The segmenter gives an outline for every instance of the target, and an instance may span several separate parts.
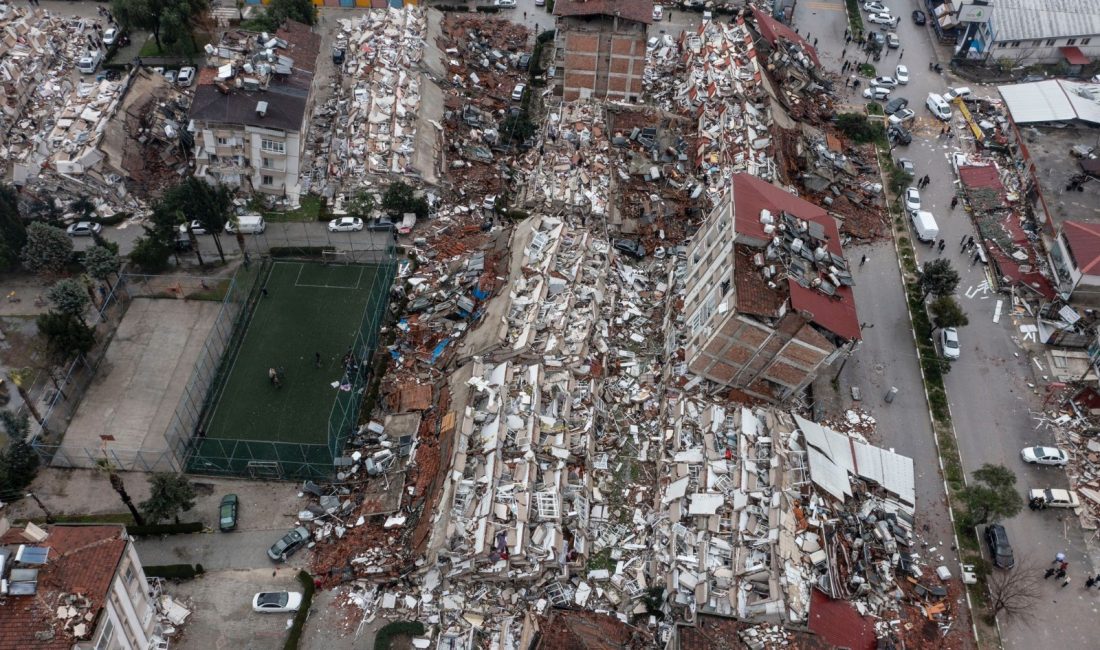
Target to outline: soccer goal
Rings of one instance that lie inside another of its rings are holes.
[[[352,262],[347,251],[338,251],[322,250],[322,262],[326,265],[348,265]]]

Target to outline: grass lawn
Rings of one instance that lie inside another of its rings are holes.
[[[239,348],[229,359],[229,374],[212,414],[206,433],[207,439],[272,441],[320,444],[328,443],[328,418],[339,391],[331,383],[345,380],[344,356],[351,349],[369,302],[372,282],[385,275],[378,267],[288,262],[275,262],[265,284],[269,295],[260,298]],[[283,386],[278,387],[269,380],[268,369],[284,368]],[[385,304],[370,304],[372,310],[384,310]],[[315,364],[315,352],[321,355],[321,367]]]
[[[191,57],[202,51],[204,46],[211,41],[211,34],[196,31],[194,35],[186,35],[174,44],[169,46],[163,51],[158,46],[151,34],[139,52],[139,57],[169,57],[176,56]]]
[[[266,221],[271,222],[313,222],[319,219],[323,206],[323,200],[319,197],[311,195],[301,197],[299,207],[291,211],[281,212],[266,211],[263,213]]]

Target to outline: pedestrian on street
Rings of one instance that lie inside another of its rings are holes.
[[[1048,568],[1044,574],[1044,579],[1048,579],[1053,576],[1056,572],[1057,571],[1055,568],[1051,567],[1052,568]]]
[[[816,38],[814,38],[813,43],[814,47],[816,47],[818,43],[818,39]]]
[[[867,260],[867,255],[864,254],[861,259],[861,260],[859,265],[861,269],[865,264]]]
[[[904,53],[904,49],[901,49],[899,52],[899,61],[900,61]]]
[[[964,234],[960,241],[960,245],[964,247],[965,249],[967,235],[965,234]]]
[[[850,44],[852,40],[851,34],[846,37],[846,44]]]
[[[1067,571],[1068,569],[1068,562],[1063,560],[1059,566],[1059,570],[1063,572]]]
[[[980,258],[980,255],[976,249],[971,259],[970,267],[972,268],[978,262]]]
[[[1087,579],[1086,584],[1086,589],[1091,589],[1096,582],[1096,578],[1091,576]]]
[[[973,235],[970,235],[968,239],[968,246],[973,247],[975,243]],[[1058,556],[1060,559],[1056,561],[1063,562],[1066,556],[1062,553],[1059,553]]]
[[[1064,579],[1066,576],[1066,570],[1062,568],[1060,568],[1055,572],[1055,577],[1059,579]]]
[[[940,238],[938,246],[938,250],[941,254],[942,253],[945,247],[945,240]]]
[[[1071,577],[1065,577],[1064,581],[1062,582],[1061,587],[1064,588],[1069,585],[1071,581]]]
[[[1100,586],[1100,574],[1097,574],[1093,579],[1095,584],[1099,586]]]
[[[951,201],[951,202],[950,206],[952,210],[956,208],[958,201],[959,200],[957,196],[954,196]]]

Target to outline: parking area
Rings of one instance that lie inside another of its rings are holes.
[[[301,591],[300,584],[295,577],[296,569],[280,569],[275,572],[266,567],[262,569],[224,571],[209,573],[197,579],[167,586],[165,591],[174,598],[184,603],[192,612],[185,625],[183,633],[172,641],[172,648],[196,650],[265,650],[282,647],[287,634],[287,624],[294,614],[262,614],[251,611],[251,602],[254,594],[260,591]]]

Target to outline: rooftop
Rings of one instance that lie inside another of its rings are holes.
[[[995,39],[999,42],[1019,40],[1058,38],[1095,35],[1100,34],[1100,17],[1095,0],[1049,0],[1039,3],[1032,0],[997,0],[991,19]]]
[[[777,20],[763,11],[753,7],[752,11],[757,28],[763,38],[773,45],[779,37],[800,44],[806,53],[813,61],[816,66],[821,66],[816,50],[812,44],[791,28]]]
[[[1062,122],[1078,120],[1094,125],[1100,124],[1100,84],[1076,82],[1063,79],[1050,79],[1045,81],[997,86],[998,90],[1005,102],[1014,122],[1019,125],[1041,122]]]
[[[4,564],[20,564],[14,561],[19,544],[49,548],[45,563],[37,565],[37,583],[33,595],[8,595],[0,608],[0,649],[68,650],[78,640],[87,638],[94,632],[97,618],[127,544],[122,526],[57,526],[51,527],[45,540],[35,543],[23,534],[24,529],[10,529],[0,540],[9,555]],[[67,615],[60,615],[63,608]]]
[[[265,34],[235,30],[226,33],[219,45],[208,50],[208,66],[200,69],[190,117],[197,121],[261,127],[289,131],[299,131],[305,114],[321,39],[304,24],[288,21],[275,35],[265,40]],[[261,102],[266,103],[266,110],[258,110]]]
[[[654,4],[652,0],[562,0],[554,4],[554,14],[558,16],[616,16],[648,25],[652,23],[652,14]]]
[[[1087,223],[1072,220],[1063,222],[1063,234],[1073,251],[1074,256],[1081,272],[1087,275],[1100,275],[1100,248],[1100,223]]]
[[[1052,128],[1036,126],[1028,126],[1019,128],[1021,138],[1035,167],[1035,176],[1039,184],[1043,202],[1055,228],[1064,220],[1071,220],[1100,223],[1100,182],[1094,179],[1071,186],[1071,179],[1081,174],[1081,159],[1071,156],[1071,149],[1078,144],[1093,145],[1097,142],[1095,130],[1083,128]]]

